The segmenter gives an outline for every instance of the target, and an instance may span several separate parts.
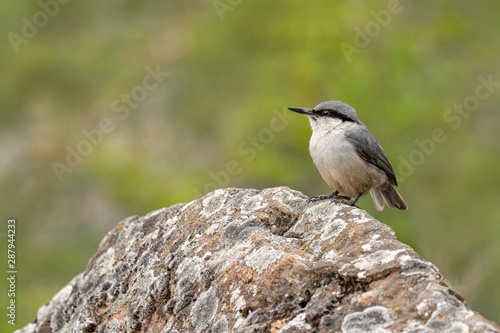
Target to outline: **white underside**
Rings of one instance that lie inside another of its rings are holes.
[[[337,119],[321,119],[320,123],[314,120],[310,120],[313,133],[310,140],[310,144],[309,148],[312,159],[321,175],[327,184],[344,194],[350,197],[354,197],[360,193],[366,194],[372,187],[378,187],[382,186],[388,181],[383,173],[377,168],[360,158],[352,144],[345,138],[344,133],[354,126],[361,126],[351,122],[343,122]]]

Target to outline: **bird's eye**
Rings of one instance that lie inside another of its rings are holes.
[[[325,116],[329,116],[330,115],[330,111],[328,110],[324,110],[323,112],[322,110],[322,115]]]

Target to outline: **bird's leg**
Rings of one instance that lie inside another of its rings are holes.
[[[353,199],[346,201],[345,200],[345,204],[352,206],[355,206],[357,202],[363,193],[364,192],[361,192],[357,194]]]
[[[336,190],[327,195],[313,196],[309,197],[309,202],[315,202],[330,199],[332,199],[332,201],[336,201],[338,199],[350,199],[349,197],[343,196],[338,196],[339,192],[340,191]]]

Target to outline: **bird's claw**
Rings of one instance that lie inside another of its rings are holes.
[[[359,208],[356,204],[360,197],[361,197],[362,193],[359,193],[357,196],[352,199],[351,199],[347,201],[345,201],[345,204],[350,205],[350,206]]]
[[[348,200],[351,198],[346,196],[341,195],[337,194],[340,192],[336,191],[333,191],[332,193],[325,195],[313,196],[309,197],[308,203],[312,203],[310,202],[316,202],[331,199],[331,202],[335,202],[340,203],[344,202],[344,200]]]
[[[311,202],[315,202],[324,200],[328,199],[333,198],[332,196],[328,195],[322,195],[318,196],[313,196],[309,197],[308,201],[309,203]]]

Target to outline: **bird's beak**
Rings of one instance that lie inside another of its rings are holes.
[[[315,114],[310,111],[312,111],[311,109],[296,107],[289,107],[288,109],[295,112],[302,114],[313,116]]]

